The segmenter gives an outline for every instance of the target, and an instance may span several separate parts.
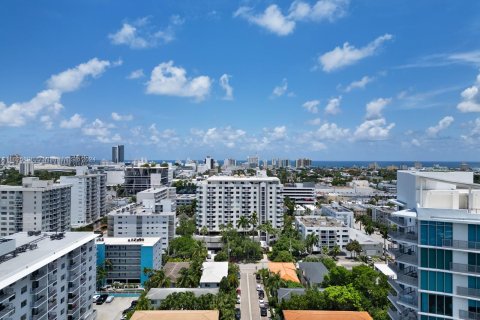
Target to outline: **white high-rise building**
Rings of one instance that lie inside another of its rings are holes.
[[[4,236],[23,231],[66,231],[70,230],[71,199],[71,185],[54,184],[52,180],[40,180],[36,177],[27,177],[22,179],[22,186],[12,186],[0,185],[0,214],[1,218],[0,227],[0,236]]]
[[[32,175],[34,174],[35,166],[33,162],[31,161],[24,161],[19,164],[19,173],[22,175],[27,176]]]
[[[354,226],[354,216],[353,211],[337,203],[333,203],[329,205],[322,205],[321,211],[323,215],[330,216],[335,218],[341,221],[346,225],[351,228]]]
[[[288,197],[298,205],[302,205],[315,204],[316,200],[314,184],[302,183],[297,183],[295,184],[284,185],[283,190],[283,196]]]
[[[161,187],[151,188],[138,193],[137,192],[136,198],[137,204],[141,204],[147,208],[156,210],[158,212],[176,212],[176,187],[167,187],[163,186]]]
[[[295,218],[295,222],[297,229],[304,241],[309,234],[314,234],[318,236],[318,243],[313,245],[312,252],[320,252],[323,246],[331,249],[337,245],[343,250],[350,240],[349,229],[343,222],[331,217],[317,216],[300,216]]]
[[[389,265],[396,273],[396,280],[392,279],[390,281],[395,293],[388,296],[393,306],[388,313],[393,320],[402,319],[480,319],[480,185],[473,184],[473,172],[440,172],[398,171],[397,176],[398,193],[396,203],[400,210],[391,214],[388,218],[395,230],[389,234],[392,240],[389,252],[395,259],[395,263]]]
[[[93,223],[106,215],[106,174],[92,173],[88,171],[87,167],[77,167],[75,176],[64,176],[60,177],[60,184],[72,185],[71,204],[71,227],[81,227]]]
[[[219,232],[221,225],[226,225],[230,223],[236,228],[237,223],[241,216],[250,216],[253,212],[257,213],[259,225],[269,221],[275,229],[283,227],[283,206],[282,185],[277,177],[245,177],[213,176],[197,184],[197,211],[196,220],[197,228],[207,227],[210,232]]]
[[[92,307],[92,297],[96,288],[96,250],[94,240],[97,236],[91,233],[76,232],[58,233],[31,233],[22,232],[0,239],[0,319],[13,319],[17,320],[28,319],[37,320],[57,319],[61,320],[74,319],[92,320],[96,317]]]

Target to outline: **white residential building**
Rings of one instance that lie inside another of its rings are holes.
[[[169,212],[176,210],[176,187],[171,187],[161,186],[147,189],[141,192],[137,193],[136,198],[137,204],[142,204],[146,207],[153,208],[157,206],[161,205],[160,211]]]
[[[196,201],[196,194],[177,194],[176,197],[176,204],[177,206],[181,206],[192,205],[194,201],[195,199]]]
[[[22,186],[12,186],[0,185],[0,236],[4,236],[23,231],[65,231],[70,230],[71,198],[71,185],[54,184],[52,180],[40,180],[36,177],[27,177],[22,179]]]
[[[295,221],[296,227],[300,234],[303,240],[310,234],[317,234],[319,239],[318,244],[313,246],[313,252],[320,252],[322,247],[327,247],[331,250],[337,244],[342,250],[350,242],[349,229],[343,222],[333,218],[321,216],[296,216]]]
[[[106,237],[96,239],[97,255],[97,266],[105,266],[105,261],[107,258],[111,265],[107,268],[107,273],[105,281],[108,284],[115,282],[143,284],[148,278],[144,271],[145,268],[156,270],[161,269],[162,263],[162,244],[160,237],[131,238],[123,237]]]
[[[337,203],[333,203],[329,205],[322,205],[322,215],[324,215],[332,217],[337,219],[341,221],[347,226],[351,228],[354,227],[354,216],[353,211],[352,211],[345,207],[340,205]]]
[[[24,161],[19,164],[19,173],[22,175],[27,176],[32,175],[34,174],[35,166],[33,162],[31,161]]]
[[[218,288],[222,279],[223,278],[228,276],[228,262],[204,262],[202,265],[202,275],[200,281],[200,288]]]
[[[295,184],[284,185],[282,190],[284,198],[288,197],[296,203],[294,204],[300,205],[315,204],[316,200],[315,192],[315,188],[313,183],[297,183]]]
[[[400,210],[391,214],[389,220],[396,230],[389,233],[393,243],[388,250],[397,262],[389,266],[396,272],[396,280],[389,280],[396,293],[388,295],[393,306],[388,312],[392,319],[478,319],[480,315],[480,185],[473,184],[473,172],[449,172],[397,171],[397,204]]]
[[[196,222],[198,230],[204,226],[206,226],[210,232],[220,232],[220,225],[226,225],[230,223],[235,227],[241,216],[250,216],[253,212],[257,213],[259,225],[263,223],[270,222],[274,228],[281,228],[283,225],[283,205],[282,186],[279,179],[275,177],[242,177],[220,176],[213,176],[197,184],[197,207]]]
[[[106,213],[106,175],[104,174],[89,172],[88,167],[76,167],[76,176],[64,176],[60,177],[60,184],[72,185],[71,202],[71,226],[75,228],[91,224],[103,217]]]
[[[161,239],[163,251],[167,249],[170,240],[174,239],[176,227],[176,212],[164,212],[160,210],[158,211],[150,207],[146,207],[142,204],[129,204],[108,213],[108,237],[160,237]]]
[[[140,192],[150,188],[154,186],[162,185],[166,185],[169,183],[170,169],[167,167],[162,167],[158,165],[154,166],[143,166],[138,163],[135,167],[134,165],[125,167],[124,182],[125,191],[127,195],[135,195]]]
[[[0,319],[13,319],[17,320],[26,319],[38,320],[43,319],[57,319],[61,320],[74,319],[91,320],[95,319],[95,314],[92,308],[92,297],[96,288],[96,251],[94,240],[97,236],[91,233],[76,232],[58,233],[47,233],[22,232],[0,239]]]

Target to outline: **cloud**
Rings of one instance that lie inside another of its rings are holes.
[[[281,36],[286,36],[294,32],[296,26],[296,22],[301,21],[313,21],[318,22],[326,20],[332,22],[345,15],[349,4],[349,0],[318,0],[313,6],[303,1],[294,1],[291,5],[287,14],[283,14],[280,8],[275,4],[268,6],[263,13],[254,13],[252,8],[244,6],[240,7],[234,14],[234,17],[242,17],[250,23],[261,27],[274,34]]]
[[[337,141],[345,138],[349,136],[350,130],[346,128],[342,128],[337,125],[338,124],[332,123],[325,123],[319,127],[314,133],[316,139],[325,140],[332,140]]]
[[[366,119],[369,120],[380,118],[382,117],[382,112],[385,106],[389,104],[392,100],[389,98],[378,98],[378,99],[370,101],[366,106]]]
[[[480,135],[480,118],[477,118],[473,121],[469,121],[468,126],[472,128],[471,129],[470,132],[464,135],[461,135],[461,137],[466,143],[471,145],[476,144],[478,144]]]
[[[61,98],[64,93],[78,90],[85,82],[89,77],[96,78],[103,74],[108,66],[115,65],[107,61],[94,58],[75,67],[51,76],[47,83],[47,89],[43,90],[38,93],[30,100],[26,102],[16,102],[9,106],[0,101],[0,126],[4,126],[17,127],[25,125],[27,121],[35,118],[42,113],[47,113],[51,115],[56,115],[63,107],[61,103]]]
[[[367,120],[358,126],[355,131],[353,136],[353,140],[386,140],[389,136],[390,130],[394,128],[395,123],[387,124],[385,118],[379,118],[372,120]]]
[[[288,82],[286,78],[284,78],[281,85],[277,86],[273,89],[272,96],[273,97],[279,97],[285,95],[286,95],[289,97],[293,97],[295,94],[292,92],[287,92],[288,90]]]
[[[320,101],[318,100],[312,100],[304,103],[303,106],[308,112],[313,113],[318,113],[318,106],[320,103]]]
[[[129,114],[125,115],[121,115],[115,112],[112,112],[111,116],[113,120],[118,121],[129,121],[133,120],[133,116]]]
[[[454,122],[454,118],[451,116],[446,116],[439,121],[437,125],[430,127],[426,130],[427,135],[431,137],[436,137],[439,132],[446,129]]]
[[[480,74],[476,77],[476,82],[470,87],[462,91],[461,95],[462,101],[457,105],[457,109],[462,112],[480,112],[480,96],[479,92],[480,88]]]
[[[328,72],[334,71],[342,68],[356,63],[363,59],[376,54],[381,46],[385,41],[391,40],[393,36],[389,34],[386,34],[377,38],[373,41],[368,44],[364,47],[358,49],[346,42],[343,45],[343,47],[337,47],[331,51],[325,53],[318,58],[318,62],[322,67],[323,71]]]
[[[53,128],[53,121],[50,115],[44,115],[40,117],[40,121],[44,124],[45,128],[48,130]]]
[[[397,69],[414,68],[418,68],[441,67],[448,66],[458,64],[468,65],[472,65],[478,67],[480,66],[480,50],[474,50],[470,51],[451,53],[440,53],[427,55],[419,58],[415,62],[402,65],[396,67]]]
[[[216,128],[216,127],[205,130],[192,129],[191,132],[195,137],[201,140],[193,143],[195,144],[205,145],[213,147],[217,147],[220,145],[226,146],[228,148],[234,148],[246,138],[246,131],[239,129],[233,129],[232,127],[228,126],[224,128]]]
[[[86,126],[82,127],[82,133],[87,136],[92,136],[96,138],[96,140],[102,143],[111,143],[123,141],[121,137],[118,133],[113,134],[110,130],[116,127],[112,124],[106,123],[97,118],[93,122]]]
[[[80,115],[76,113],[67,120],[62,120],[59,127],[67,129],[81,128],[85,121],[85,119],[80,116]]]
[[[345,89],[345,92],[349,92],[353,90],[354,89],[362,89],[366,87],[366,85],[374,80],[374,78],[367,76],[365,76],[360,79],[361,80],[351,82]]]
[[[173,61],[164,62],[156,66],[152,71],[150,79],[147,84],[146,93],[151,94],[193,98],[198,101],[204,100],[209,95],[212,83],[212,80],[207,76],[200,76],[193,78],[187,78],[186,70],[181,67],[175,67]]]
[[[340,104],[342,97],[340,96],[336,98],[331,98],[327,104],[327,105],[325,108],[325,113],[328,114],[334,115],[339,113],[341,111],[340,108]]]
[[[421,144],[419,140],[414,138],[411,140],[411,143],[412,145],[417,147],[421,146]]]
[[[312,125],[320,125],[321,123],[321,119],[319,118],[315,118],[306,122],[309,124]]]
[[[114,45],[126,45],[133,49],[143,49],[171,42],[175,39],[175,31],[177,26],[183,24],[183,19],[176,15],[170,17],[169,23],[165,29],[158,29],[150,23],[150,18],[148,17],[141,18],[132,23],[123,23],[122,27],[117,32],[108,35],[109,38]]]
[[[234,14],[235,17],[241,17],[245,19],[249,22],[257,25],[264,28],[270,32],[280,36],[285,36],[290,34],[294,31],[295,25],[295,21],[289,20],[288,17],[284,16],[281,11],[277,5],[273,4],[273,5],[268,6],[262,14],[256,14],[252,13],[252,9],[247,7],[240,7]]]
[[[230,80],[231,76],[226,74],[223,74],[220,78],[220,85],[225,92],[225,96],[222,98],[225,100],[233,100],[233,89],[229,83],[229,78]]]
[[[129,80],[143,78],[145,75],[143,71],[143,69],[139,69],[132,71],[127,77],[127,79],[131,79]]]

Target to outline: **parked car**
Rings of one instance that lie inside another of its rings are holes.
[[[256,280],[261,280],[261,278],[260,274],[256,273]]]
[[[131,307],[133,307],[133,308],[137,305],[138,301],[139,300],[133,300],[131,303]]]
[[[239,294],[237,297],[237,299],[236,303],[239,304],[241,303],[241,298]]]
[[[113,295],[109,295],[105,301],[106,303],[110,303],[114,300],[114,296]]]
[[[262,307],[260,308],[265,307],[265,303],[263,299],[260,299],[259,302],[259,306]]]
[[[101,295],[96,294],[92,296],[93,303],[97,303],[96,302],[100,296]]]
[[[132,307],[132,306],[122,311],[122,315],[126,315],[127,314],[131,311],[135,310],[135,307]]]
[[[259,299],[264,299],[265,296],[263,291],[259,291],[258,293],[259,297]]]
[[[258,291],[262,290],[261,285],[259,284],[257,284],[256,289]]]
[[[260,309],[260,313],[261,317],[266,317],[267,315],[267,308],[265,307],[261,307]]]
[[[241,312],[240,308],[236,308],[235,311],[235,318],[236,320],[240,320],[241,318]]]
[[[101,295],[100,296],[96,301],[96,304],[99,305],[103,304],[106,300],[108,298],[108,294],[103,294]]]

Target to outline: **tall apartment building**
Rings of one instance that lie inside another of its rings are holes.
[[[105,266],[105,260],[108,259],[110,265],[106,270],[106,275],[105,282],[108,284],[115,282],[143,284],[148,278],[144,272],[145,268],[153,269],[157,270],[162,268],[162,246],[160,237],[131,238],[121,237],[107,237],[105,238],[97,238],[96,244],[97,250],[97,266]]]
[[[171,187],[161,186],[147,189],[141,192],[137,193],[136,198],[137,204],[142,204],[149,209],[153,209],[158,212],[176,212],[176,187]]]
[[[22,232],[0,239],[0,319],[15,319],[48,320],[46,319],[72,320],[76,319],[89,320],[96,319],[92,307],[92,297],[95,291],[96,283],[96,253],[94,240],[97,235],[82,232],[48,233]]]
[[[236,167],[237,164],[235,159],[231,158],[228,158],[224,160],[223,167],[226,168]]]
[[[314,234],[318,235],[319,240],[317,244],[313,246],[313,252],[320,252],[322,247],[327,247],[331,250],[336,244],[343,250],[350,240],[349,229],[344,223],[334,218],[321,216],[297,216],[295,220],[296,227],[300,234],[303,240],[310,234]]]
[[[159,208],[145,207],[144,204],[129,204],[108,213],[108,237],[160,237],[163,250],[167,249],[169,245],[169,241],[173,239],[175,235],[176,225],[176,215],[175,211],[170,211],[164,212]]]
[[[283,194],[284,198],[288,197],[292,200],[298,205],[302,205],[315,204],[316,200],[314,184],[304,183],[297,183],[295,184],[287,184],[283,186]]]
[[[220,225],[226,225],[230,223],[235,227],[241,216],[249,216],[256,211],[259,220],[258,225],[270,221],[274,228],[281,228],[283,225],[283,203],[282,186],[279,179],[275,177],[242,177],[220,176],[214,176],[198,183],[197,188],[197,205],[196,224],[199,229],[206,226],[210,232],[220,232]]]
[[[24,161],[19,164],[19,173],[22,175],[26,176],[33,175],[35,170],[34,168],[35,166],[33,162],[31,161]]]
[[[209,156],[207,156],[204,161],[204,162],[206,166],[207,170],[211,170],[215,168],[215,160]]]
[[[345,207],[340,205],[337,203],[333,203],[329,205],[322,205],[322,215],[330,216],[337,219],[341,221],[346,225],[351,228],[354,226],[354,218],[353,211]]]
[[[36,177],[27,177],[22,179],[22,186],[12,186],[0,185],[0,236],[4,236],[23,231],[65,231],[70,230],[71,198],[71,185],[54,184],[52,180],[40,180]]]
[[[391,214],[388,219],[397,230],[390,233],[392,244],[389,249],[390,254],[395,257],[396,262],[389,265],[396,273],[396,280],[389,280],[396,293],[388,296],[393,305],[389,312],[391,319],[419,319],[423,320],[438,319],[480,319],[480,185],[473,183],[473,172],[433,172],[397,171],[398,191],[396,203],[400,210]]]
[[[86,167],[77,167],[75,176],[64,176],[60,177],[60,184],[71,185],[72,187],[71,198],[71,227],[81,227],[92,223],[98,220],[106,214],[106,175],[98,173],[90,173]]]
[[[131,166],[125,167],[124,182],[125,191],[127,195],[135,195],[140,192],[150,188],[154,186],[165,185],[169,184],[169,168],[165,167],[155,166],[153,167],[135,166]]]
[[[302,159],[297,159],[295,163],[295,167],[298,168],[310,168],[312,165],[312,160],[307,158],[300,158]]]
[[[115,163],[123,163],[125,162],[124,153],[124,145],[118,145],[112,147],[112,162]]]
[[[250,168],[258,168],[260,165],[259,157],[257,156],[248,156],[247,159],[247,166]]]
[[[68,162],[67,164],[70,166],[75,166],[73,167],[80,166],[85,166],[89,164],[90,162],[90,157],[85,155],[73,155],[69,157]]]

